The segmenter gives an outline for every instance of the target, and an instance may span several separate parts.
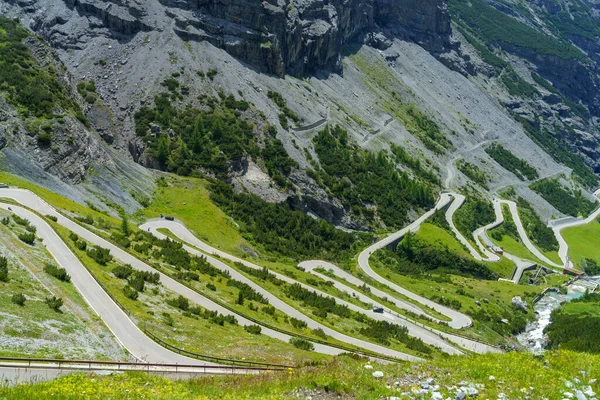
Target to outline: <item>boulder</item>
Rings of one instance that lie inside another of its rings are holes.
[[[150,132],[158,137],[159,136],[161,131],[161,127],[158,124],[152,123],[150,125]]]
[[[382,50],[386,50],[392,45],[392,41],[390,40],[381,33],[369,33],[366,38],[366,44],[377,49]]]
[[[524,311],[528,310],[527,309],[527,303],[523,300],[522,300],[520,296],[516,296],[512,298],[511,303],[513,306]]]

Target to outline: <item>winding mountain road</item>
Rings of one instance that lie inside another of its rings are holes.
[[[346,335],[316,321],[301,312],[268,291],[235,269],[210,255],[211,254],[236,262],[240,262],[251,268],[262,269],[261,267],[211,247],[197,238],[183,225],[174,221],[158,220],[153,220],[139,226],[141,229],[149,231],[159,238],[163,239],[168,237],[157,230],[161,228],[167,229],[184,242],[183,245],[185,250],[194,255],[205,256],[208,262],[215,267],[230,274],[232,278],[248,285],[267,299],[271,305],[285,314],[305,322],[310,329],[322,329],[327,335],[340,341],[358,346],[380,354],[411,361],[418,361],[422,359],[391,349]],[[357,312],[365,313],[365,310],[351,303],[336,298],[337,302]],[[278,278],[290,283],[300,283],[284,275],[272,272]],[[302,284],[303,287],[323,296],[333,297],[307,285]],[[377,320],[382,316],[369,315]],[[448,348],[449,351],[456,352],[454,348]],[[429,339],[425,334],[423,339]]]
[[[443,208],[452,200],[452,195],[448,193],[442,193],[438,202],[435,207],[424,214],[408,226],[398,231],[365,249],[359,254],[358,261],[358,267],[369,276],[384,285],[410,299],[427,306],[451,319],[447,324],[451,327],[457,329],[463,328],[472,325],[472,321],[470,317],[457,311],[441,305],[401,287],[398,285],[383,278],[372,269],[369,263],[369,259],[372,253],[389,245],[401,239],[408,232],[417,230],[421,224],[438,210]]]
[[[209,365],[213,364],[182,356],[161,346],[145,335],[136,325],[100,286],[87,270],[56,233],[43,219],[34,213],[22,207],[0,203],[0,208],[11,211],[16,215],[22,218],[26,218],[37,229],[36,235],[42,239],[47,249],[61,267],[65,268],[71,277],[72,283],[90,306],[100,317],[116,338],[134,357],[141,361],[157,363],[175,363],[200,365],[204,364]],[[6,193],[2,190],[3,197],[7,197]]]
[[[217,254],[222,258],[237,262],[242,262],[251,268],[263,269],[259,266],[213,248],[197,238],[183,225],[177,221],[153,220],[139,226],[144,230],[148,230],[161,239],[167,237],[157,230],[161,228],[167,229],[179,239],[198,248],[203,247],[204,253],[184,244],[184,248],[189,252],[196,255],[205,255],[209,263],[222,270],[227,270],[234,279],[243,281],[268,298],[271,304],[291,316],[289,308],[284,310],[278,307],[272,300],[277,298],[234,269],[210,256],[210,254]],[[304,288],[324,297],[332,297],[339,304],[347,307],[351,310],[377,320],[384,321],[406,327],[410,335],[421,339],[425,343],[436,347],[449,354],[459,355],[464,354],[441,337],[437,331],[418,325],[412,320],[390,312],[378,313],[373,313],[370,309],[366,309],[321,291],[313,287],[271,270],[270,272],[279,279],[291,284],[299,284]],[[309,267],[313,262],[309,261],[299,264],[315,275],[333,282],[335,287],[342,291],[352,295],[359,300],[377,307],[384,307],[382,304],[341,283],[315,272]],[[420,314],[424,313],[421,309],[407,302],[398,302],[405,308]],[[314,322],[292,307],[294,318],[302,319],[309,323]],[[360,280],[359,286],[364,283]],[[472,348],[478,348],[475,344]],[[325,326],[320,327],[325,330]]]
[[[119,342],[138,360],[157,363],[176,363],[192,365],[215,365],[177,354],[159,345],[144,334],[102,288],[44,219],[24,208],[0,202],[0,207],[30,221],[37,229],[37,234],[44,242],[48,250],[58,263],[71,275],[73,284],[96,313],[100,316]],[[369,259],[372,253],[399,240],[408,232],[417,230],[423,222],[437,211],[449,205],[445,215],[454,234],[474,258],[481,261],[499,261],[500,257],[488,249],[492,243],[487,236],[487,231],[504,223],[502,204],[507,205],[522,241],[528,251],[543,262],[554,267],[563,268],[543,255],[529,239],[521,221],[516,203],[508,200],[494,199],[493,204],[496,217],[495,221],[473,232],[474,241],[484,257],[462,235],[456,228],[452,220],[454,214],[464,203],[465,197],[456,193],[442,193],[435,207],[406,227],[363,250],[358,257],[358,266],[368,276],[411,300],[424,305],[449,318],[448,326],[458,329],[472,325],[472,319],[466,315],[413,293],[381,277],[369,266]],[[216,249],[200,240],[181,223],[161,219],[149,221],[139,227],[161,238],[167,237],[157,230],[167,229],[184,242],[185,249],[190,253],[205,256],[212,265],[231,274],[232,278],[247,284],[268,299],[271,304],[285,314],[306,322],[308,327],[314,329],[320,328],[332,338],[384,355],[410,361],[420,361],[420,358],[343,334],[312,319],[280,299],[212,255],[240,263],[259,270],[259,266]],[[16,188],[1,188],[0,198],[9,198],[41,214],[56,217],[58,223],[92,244],[109,249],[114,258],[139,270],[156,272],[155,269],[63,215],[32,192]],[[478,353],[499,352],[497,348],[456,335],[446,333],[423,325],[392,312],[373,313],[355,304],[336,298],[336,302],[372,318],[405,326],[411,336],[417,337],[449,354],[463,354],[454,344]],[[328,269],[351,284],[361,287],[365,282],[333,265],[322,261],[306,261],[300,264],[306,271],[332,283],[338,290],[349,293],[364,303],[383,308],[383,304],[355,290],[349,286],[314,270],[317,266]],[[250,325],[254,323],[224,308],[160,272],[160,281],[165,287],[205,308],[226,315],[234,315],[241,325]],[[559,232],[563,229],[590,223],[600,215],[600,207],[586,218],[560,220],[550,223],[560,244],[559,257],[567,265],[568,245]],[[381,298],[385,297],[401,308],[426,316],[435,322],[439,320],[427,315],[420,306],[394,297],[367,284],[373,294]],[[517,263],[516,275],[520,276],[524,270],[531,266],[531,262],[505,253],[505,256]],[[323,296],[334,297],[284,275],[271,271],[280,279],[290,283],[299,283],[305,288]],[[329,346],[315,343],[315,351],[327,354],[340,354],[343,350]],[[263,327],[262,333],[271,337],[288,342],[291,336]],[[600,189],[594,193],[600,200]]]
[[[497,200],[492,201],[494,205],[495,219],[494,221],[487,225],[476,229],[473,233],[473,237],[477,246],[482,253],[486,255],[487,259],[491,261],[500,261],[500,257],[496,254],[490,251],[484,244],[484,242],[488,244],[491,248],[493,244],[488,240],[482,240],[487,232],[488,231],[497,227],[504,222],[504,218],[501,207],[496,207]]]
[[[478,261],[493,262],[501,260],[498,256],[490,252],[486,249],[484,252],[486,258],[483,257],[462,234],[456,227],[453,221],[454,214],[464,203],[466,199],[463,195],[455,193],[450,193],[454,198],[454,200],[446,212],[445,217],[452,231],[459,242],[468,250],[472,257]]]
[[[190,253],[207,256],[207,260],[216,267],[229,272],[233,278],[248,284],[268,299],[273,306],[290,316],[305,321],[310,328],[315,329],[320,328],[333,338],[385,355],[416,362],[421,359],[388,348],[342,334],[315,321],[273,295],[234,269],[210,255],[214,255],[255,268],[261,267],[216,249],[199,240],[182,224],[164,220],[154,220],[144,224],[139,228],[149,230],[158,237],[166,237],[157,230],[165,227],[184,242],[193,246],[185,245],[185,249]],[[408,298],[433,309],[450,318],[449,326],[457,329],[469,326],[473,323],[468,316],[419,296],[382,278],[371,269],[368,260],[372,252],[399,240],[408,232],[416,229],[437,210],[443,208],[452,201],[460,206],[460,195],[444,193],[434,208],[405,228],[389,236],[365,250],[359,256],[359,267],[368,275]],[[155,272],[153,268],[61,214],[36,195],[28,190],[10,188],[0,190],[0,197],[10,198],[42,214],[51,215],[57,218],[57,222],[91,243],[109,249],[115,258],[140,270]],[[416,322],[390,312],[386,312],[382,314],[372,313],[352,303],[337,299],[335,300],[355,311],[365,314],[372,318],[406,326],[410,335],[420,338],[426,343],[437,347],[450,354],[463,354],[452,344],[456,344],[471,351],[480,352],[499,351],[495,348],[460,336],[452,335],[424,326],[419,326]],[[235,315],[241,325],[255,324],[235,314],[161,273],[160,278],[162,284],[171,290],[206,308],[227,315]],[[380,303],[363,295],[340,282],[333,283],[340,290],[351,293],[361,301],[380,307]],[[179,362],[172,359],[170,354],[162,354],[158,351],[150,349],[147,353],[157,362]],[[398,306],[420,314],[425,314],[420,307],[405,301],[392,299]],[[136,325],[111,301],[105,301],[109,297],[105,294],[106,298],[94,302],[109,304],[119,309],[118,313],[105,312],[107,319],[109,314],[123,317],[132,325]],[[289,342],[290,336],[263,327],[263,334]],[[328,354],[339,354],[343,350],[315,343],[315,350]],[[88,271],[80,264],[73,264],[68,270],[70,274],[75,275]],[[321,295],[330,296],[308,285],[300,283],[305,288]],[[284,275],[275,273],[277,277],[290,283],[299,283]],[[149,339],[138,329],[140,336],[136,341],[142,343]],[[189,363],[189,359],[174,353],[177,359]],[[87,293],[87,285],[80,284],[80,290]],[[60,260],[60,254],[57,259],[61,265],[69,260]],[[389,298],[389,293],[374,293]],[[22,209],[31,214],[27,219],[33,219],[34,214]],[[167,351],[153,342],[151,346],[158,346],[161,350]],[[309,272],[317,274],[312,268],[308,268]],[[64,250],[68,250],[65,244],[61,242]],[[356,284],[362,285],[363,281],[357,280]],[[124,333],[115,334],[119,339]],[[102,290],[96,282],[96,290]],[[44,223],[43,219],[36,216],[38,220]],[[56,234],[55,240],[61,241]],[[142,353],[147,359],[149,355]]]
[[[466,337],[448,333],[407,319],[415,326],[421,328],[421,331],[417,331],[415,335],[409,330],[409,334],[416,336],[424,330],[437,337],[441,338],[472,352],[483,354],[483,353],[500,352],[498,348]],[[338,282],[314,270],[316,268],[323,268],[333,273],[338,277],[344,279],[353,284],[359,286],[364,284],[361,280],[329,262],[317,260],[301,262],[300,265],[308,271],[313,270],[312,272],[323,279]],[[384,297],[398,305],[398,302],[403,301],[395,298],[388,293],[382,291],[370,285],[365,284],[372,293],[380,297]],[[420,308],[407,302],[405,302],[413,307],[412,313],[415,308],[421,312]],[[383,304],[375,302],[374,305],[386,309]],[[439,323],[439,320],[429,316],[427,317]],[[397,315],[389,311],[385,311],[386,314]]]
[[[531,253],[541,261],[553,267],[558,268],[562,268],[562,266],[555,263],[542,254],[540,250],[532,243],[528,237],[525,229],[520,218],[517,205],[515,202],[507,200],[498,200],[494,204],[496,208],[500,208],[501,213],[501,205],[504,204],[508,205],[510,212],[517,229],[520,238],[522,242],[530,253]]]
[[[491,223],[474,231],[473,234],[475,241],[480,250],[486,254],[489,259],[489,254],[494,254],[487,249],[495,246],[495,244],[491,241],[487,235],[488,231],[495,228],[504,223],[504,216],[503,214],[500,200],[494,198],[493,203],[495,215],[495,220]],[[509,281],[518,284],[525,270],[535,267],[536,264],[528,260],[524,260],[505,251],[503,251],[503,256],[515,263],[515,269],[510,279],[502,278],[498,280]],[[496,255],[499,261],[501,258]]]
[[[32,192],[23,189],[3,188],[0,191],[0,198],[9,198],[41,214],[57,217],[57,223],[74,232],[87,241],[95,245],[109,249],[112,256],[122,262],[130,265],[137,270],[152,272],[157,272],[156,270],[140,260],[64,216]],[[159,272],[161,282],[165,287],[199,305],[209,310],[218,312],[224,315],[234,315],[241,326],[256,324],[254,322],[234,313],[185,286],[164,274]],[[113,325],[117,326],[121,324],[126,327],[129,322],[135,326],[127,316],[110,298],[107,294],[100,298],[100,294],[87,290],[94,287],[86,284],[76,286],[93,309],[104,319],[114,315],[116,319]],[[72,275],[86,275],[93,279],[81,263],[72,263],[76,258],[56,234],[53,230],[55,236],[54,241],[57,246],[59,240],[63,246],[59,252],[51,252],[54,248],[49,247],[49,251],[56,258],[58,263]],[[141,359],[145,357],[153,362],[176,362],[189,364],[192,360],[197,363],[199,361],[185,357],[185,361],[170,358],[158,350],[152,351],[154,345],[159,345],[144,335],[142,336],[153,343],[146,346],[150,350],[146,352],[137,351],[136,347],[132,347],[132,353]],[[316,352],[333,355],[339,354],[345,351],[338,348],[317,343],[313,343]],[[261,333],[276,339],[288,342],[291,336],[263,326]],[[104,303],[111,303],[116,309],[111,306],[112,312],[100,314],[98,311]],[[29,216],[35,216],[37,222],[42,221],[48,229],[52,229],[43,219],[25,209],[21,209]],[[129,329],[124,329],[119,335],[115,334],[118,340],[125,339]],[[17,207],[3,204],[6,209],[10,206],[14,211]],[[139,339],[140,343],[146,343],[140,336]],[[66,255],[70,255],[69,259],[61,258]],[[128,350],[131,348],[121,341]],[[96,282],[97,289],[102,290]],[[402,353],[397,355],[407,356]],[[177,353],[172,353],[180,357]],[[167,350],[159,346],[163,350]]]

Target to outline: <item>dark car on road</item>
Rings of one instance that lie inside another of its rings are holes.
[[[383,313],[384,311],[385,310],[381,307],[374,307],[373,310],[374,313]]]
[[[165,219],[171,221],[175,220],[174,219],[174,217],[172,216],[166,216]]]

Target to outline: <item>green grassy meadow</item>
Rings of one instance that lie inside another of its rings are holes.
[[[74,399],[158,399],[199,400],[212,399],[233,400],[241,399],[272,400],[311,397],[321,399],[382,399],[394,396],[402,398],[401,394],[420,387],[419,383],[431,377],[440,387],[440,393],[445,397],[455,398],[455,391],[448,389],[462,382],[478,385],[479,398],[488,399],[497,398],[502,392],[508,399],[521,398],[559,400],[564,397],[563,392],[572,390],[565,385],[566,380],[573,382],[576,378],[582,382],[581,387],[587,386],[589,380],[600,375],[600,356],[565,351],[552,351],[539,358],[527,353],[515,352],[499,355],[484,355],[461,357],[454,357],[413,365],[407,363],[383,365],[372,363],[373,369],[366,369],[367,361],[340,357],[318,366],[280,373],[263,374],[257,376],[205,377],[189,380],[173,380],[149,376],[143,373],[130,373],[108,376],[78,374],[35,385],[22,385],[12,388],[0,388],[0,397],[7,400],[52,398],[61,400]],[[372,377],[373,371],[383,371],[383,378]],[[597,382],[590,385],[598,393],[600,386]]]
[[[581,265],[581,262],[586,258],[594,259],[596,262],[600,263],[600,221],[594,220],[588,224],[576,227],[569,228],[562,230],[562,234],[569,246],[569,255],[577,265]]]

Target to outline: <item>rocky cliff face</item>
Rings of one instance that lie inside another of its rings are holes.
[[[301,0],[261,2],[257,0],[224,2],[212,0],[204,1],[193,0],[185,1],[162,0],[167,6],[184,8],[193,11],[193,16],[188,18],[181,17],[177,18],[177,33],[186,40],[206,40],[253,65],[258,65],[271,73],[301,75],[322,67],[332,67],[338,71],[341,46],[362,34],[388,26],[394,27],[389,31],[406,38],[421,42],[425,46],[440,52],[446,46],[450,32],[450,21],[445,3],[441,0],[416,1],[412,0],[355,0],[343,1]]]
[[[239,186],[273,202],[292,197],[292,206],[351,229],[360,227],[345,208],[314,182],[307,172],[316,158],[312,139],[317,129],[307,128],[317,121],[346,128],[360,148],[379,150],[389,142],[401,144],[435,169],[446,186],[466,186],[470,181],[457,171],[449,154],[433,154],[383,103],[412,105],[437,122],[456,149],[472,149],[464,157],[494,178],[490,188],[503,188],[514,183],[515,177],[489,160],[482,145],[498,139],[523,159],[530,160],[542,176],[553,176],[564,171],[523,133],[522,127],[509,116],[516,115],[531,121],[545,136],[555,136],[559,147],[577,150],[589,166],[600,168],[596,125],[589,123],[593,118],[574,115],[564,97],[571,86],[574,97],[591,106],[595,100],[593,63],[580,63],[582,70],[559,64],[562,59],[523,53],[521,48],[497,52],[528,83],[535,86],[540,93],[525,99],[508,94],[504,74],[476,72],[494,70],[474,47],[464,54],[468,42],[456,31],[452,40],[447,0],[173,0],[0,0],[0,15],[16,17],[50,42],[77,81],[92,81],[96,83],[98,102],[91,104],[82,103],[91,125],[110,146],[148,168],[161,168],[149,154],[149,143],[136,134],[134,115],[142,106],[152,105],[157,94],[166,91],[165,79],[176,80],[180,88],[170,95],[181,108],[201,98],[219,98],[230,95],[253,105],[275,129],[288,155],[300,165],[288,176],[297,191],[280,190],[266,175],[262,163],[236,170]],[[98,156],[93,151],[83,152],[77,139],[74,143],[56,141],[56,152],[46,149],[38,163],[71,184],[91,178],[84,172]],[[299,119],[288,126],[281,123],[282,108],[266,94],[272,90],[282,95]],[[0,137],[0,144],[35,155],[33,140],[16,142],[9,133]],[[85,167],[79,172],[71,169],[65,174],[55,160],[71,155]],[[550,92],[534,81],[531,72],[536,70],[559,90]],[[519,194],[535,203],[539,201],[524,183]],[[463,77],[443,66],[461,64]],[[341,71],[345,74],[321,74],[319,70]],[[482,43],[495,53],[497,43]],[[504,2],[508,14],[517,15]],[[341,54],[349,54],[341,64]]]
[[[180,15],[176,17],[176,33],[186,40],[206,40],[244,61],[272,73],[282,75],[286,73],[300,75],[321,67],[332,67],[336,70],[342,45],[359,34],[374,27],[372,2],[361,0],[323,2],[310,0],[283,2],[242,1],[236,0],[229,2],[203,1],[174,2],[170,0],[163,0],[166,5],[183,7],[192,11],[187,17]]]
[[[78,184],[84,180],[87,172],[93,162],[102,165],[112,165],[111,160],[104,150],[99,139],[88,130],[85,125],[71,115],[65,114],[62,118],[46,120],[42,123],[32,118],[24,119],[13,106],[9,104],[0,95],[0,149],[7,145],[15,152],[28,155],[30,162],[36,165],[67,183]],[[50,49],[35,37],[28,37],[24,41],[35,61],[40,64],[57,72],[58,82],[70,91],[70,96],[75,96],[74,87],[70,75],[59,60],[55,52]],[[52,142],[47,144],[39,140],[39,132],[52,132]]]
[[[4,34],[1,45],[10,50],[2,54],[15,53],[27,72],[20,76],[20,81],[4,74],[0,96],[0,160],[2,171],[6,170],[74,200],[82,202],[82,197],[99,205],[101,199],[113,201],[132,211],[137,206],[129,191],[150,191],[152,187],[151,177],[149,173],[123,156],[115,152],[104,143],[115,131],[111,129],[102,132],[102,127],[108,127],[109,123],[102,113],[104,103],[97,98],[93,105],[84,99],[77,87],[77,82],[61,60],[57,52],[36,36],[24,35],[20,41],[24,48],[15,49],[15,28],[3,18],[1,30]],[[52,104],[51,113],[40,112],[38,107],[43,102]],[[29,91],[27,97],[12,96],[8,93],[19,93],[18,87]],[[95,130],[103,136],[97,135],[93,126],[100,129]],[[94,200],[96,193],[102,194]],[[91,118],[86,119],[84,112]],[[0,67],[6,68],[6,63]]]
[[[393,28],[387,32],[417,41],[433,50],[442,51],[448,42],[450,31],[450,21],[444,0],[417,1],[413,0],[351,0],[347,1],[297,0],[261,2],[257,0],[224,2],[212,0],[204,1],[193,0],[185,1],[161,0],[165,5],[193,11],[192,16],[176,18],[176,32],[186,40],[207,40],[241,59],[279,75],[285,74],[302,75],[319,68],[329,67],[339,71],[340,50],[344,44],[360,35],[389,26]]]
[[[247,63],[264,71],[279,75],[304,75],[317,69],[326,68],[339,72],[340,51],[343,45],[368,33],[384,29],[388,34],[415,41],[434,51],[442,51],[447,45],[450,32],[450,23],[445,0],[271,0],[267,1],[251,0],[152,0],[148,1],[100,0],[19,0],[19,4],[27,12],[34,14],[32,28],[46,37],[53,46],[65,48],[83,48],[88,37],[107,33],[117,37],[124,37],[145,31],[172,29],[185,41],[207,41]],[[76,16],[88,16],[87,20],[74,22]]]
[[[441,52],[448,49],[450,45],[449,39],[451,34],[450,19],[446,0],[417,1],[413,0],[375,0],[375,18],[378,23],[386,27],[390,28],[394,35],[406,39],[411,40],[434,52]]]

